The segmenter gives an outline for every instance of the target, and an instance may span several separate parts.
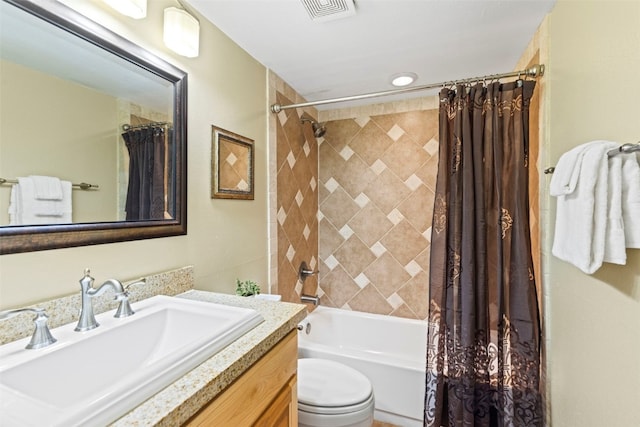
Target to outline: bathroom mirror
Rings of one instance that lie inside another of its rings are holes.
[[[0,254],[16,253],[186,234],[186,172],[187,76],[183,71],[62,4],[55,1],[1,0],[0,5],[0,97],[0,177],[8,181],[0,185]],[[133,126],[136,131],[151,123],[161,123],[164,140],[164,183],[159,198],[165,199],[163,216],[142,216],[132,219],[125,211],[129,204],[129,151],[123,137],[123,125]],[[13,185],[18,179],[30,175],[53,176],[74,184],[87,183],[95,186],[87,189],[74,185],[71,194],[73,209],[71,220],[53,224],[14,222],[8,213]]]

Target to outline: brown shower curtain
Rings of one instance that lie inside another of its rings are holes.
[[[426,385],[424,426],[442,426],[489,427],[498,426],[529,427],[543,425],[541,398],[539,393],[540,343],[540,327],[529,231],[528,176],[529,104],[536,82],[520,80],[514,83],[467,86],[460,85],[455,90],[443,89],[440,94],[440,155],[432,230]]]
[[[149,220],[164,219],[165,207],[165,172],[166,168],[165,153],[166,132],[164,127],[149,127],[130,130],[122,134],[124,140],[129,153],[129,180],[125,207],[126,213],[126,220]]]

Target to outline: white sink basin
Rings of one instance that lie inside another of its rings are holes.
[[[93,330],[81,333],[73,331],[75,323],[51,330],[58,342],[39,350],[24,350],[29,337],[0,347],[0,425],[5,426],[100,426],[115,420],[228,345],[263,321],[262,316],[254,310],[164,296],[157,296],[132,304],[135,315],[122,319],[113,318],[114,311],[95,316],[101,325]]]

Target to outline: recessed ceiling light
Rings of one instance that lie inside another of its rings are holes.
[[[400,87],[406,86],[411,84],[418,78],[417,74],[410,72],[404,72],[402,73],[395,74],[391,76],[391,83],[393,86]]]

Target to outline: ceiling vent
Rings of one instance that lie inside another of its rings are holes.
[[[353,0],[301,0],[305,8],[313,21],[328,21],[348,17],[354,15],[356,11]]]

